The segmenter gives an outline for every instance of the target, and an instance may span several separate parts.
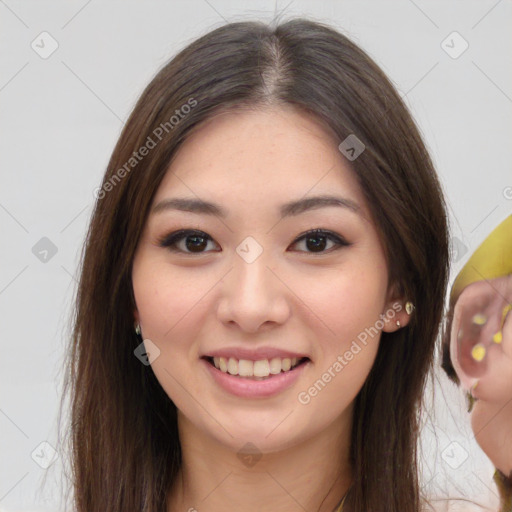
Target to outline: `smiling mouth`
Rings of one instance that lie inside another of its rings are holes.
[[[266,380],[283,373],[288,373],[311,360],[308,357],[298,358],[279,358],[265,359],[257,361],[245,360],[241,359],[205,356],[202,358],[218,370],[222,372],[236,377],[254,380]]]

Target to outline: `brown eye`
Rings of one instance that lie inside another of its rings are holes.
[[[327,252],[332,252],[330,249],[336,250],[343,246],[347,246],[351,245],[338,235],[332,232],[319,229],[316,229],[308,232],[296,239],[293,245],[294,245],[301,241],[305,241],[307,250],[306,252],[320,253]],[[326,252],[326,245],[331,242],[335,245],[331,246]]]
[[[165,247],[174,252],[191,253],[203,253],[209,242],[214,240],[209,235],[201,231],[193,230],[181,230],[169,234],[159,241],[160,247]],[[183,241],[184,241],[180,248],[179,244]]]

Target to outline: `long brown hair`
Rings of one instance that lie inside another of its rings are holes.
[[[70,398],[69,448],[75,509],[81,512],[165,512],[167,494],[181,466],[176,408],[150,370],[133,355],[139,341],[134,331],[134,303],[131,276],[133,256],[153,197],[179,146],[195,126],[222,111],[244,107],[257,108],[268,104],[294,106],[321,121],[341,142],[353,133],[366,149],[350,164],[362,188],[386,252],[390,281],[416,308],[408,325],[393,333],[383,333],[374,366],[355,401],[350,458],[355,479],[344,505],[344,511],[371,512],[419,512],[421,504],[416,455],[423,390],[434,359],[434,350],[443,308],[448,272],[448,232],[444,195],[420,133],[394,86],[371,58],[348,38],[328,25],[300,18],[272,25],[252,21],[225,24],[192,42],[160,70],[141,95],[120,136],[103,179],[85,243],[73,320],[73,332],[66,363],[67,373],[65,390]]]

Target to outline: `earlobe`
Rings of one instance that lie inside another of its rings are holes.
[[[385,323],[383,331],[388,332],[394,332],[408,325],[409,322],[415,308],[411,301],[406,301],[402,298],[398,298],[388,303],[385,311],[383,312],[382,317]]]

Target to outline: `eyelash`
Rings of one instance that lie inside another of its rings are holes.
[[[185,251],[176,248],[176,244],[189,236],[197,236],[208,241],[214,241],[207,233],[197,230],[183,229],[161,237],[158,241],[159,246],[166,248],[172,252],[192,255],[199,254],[204,254],[206,251],[193,252]],[[340,236],[328,230],[314,229],[300,235],[292,244],[293,245],[309,237],[320,236],[325,237],[335,243],[336,245],[327,250],[317,252],[311,251],[298,251],[313,254],[326,254],[344,247],[352,245]]]

